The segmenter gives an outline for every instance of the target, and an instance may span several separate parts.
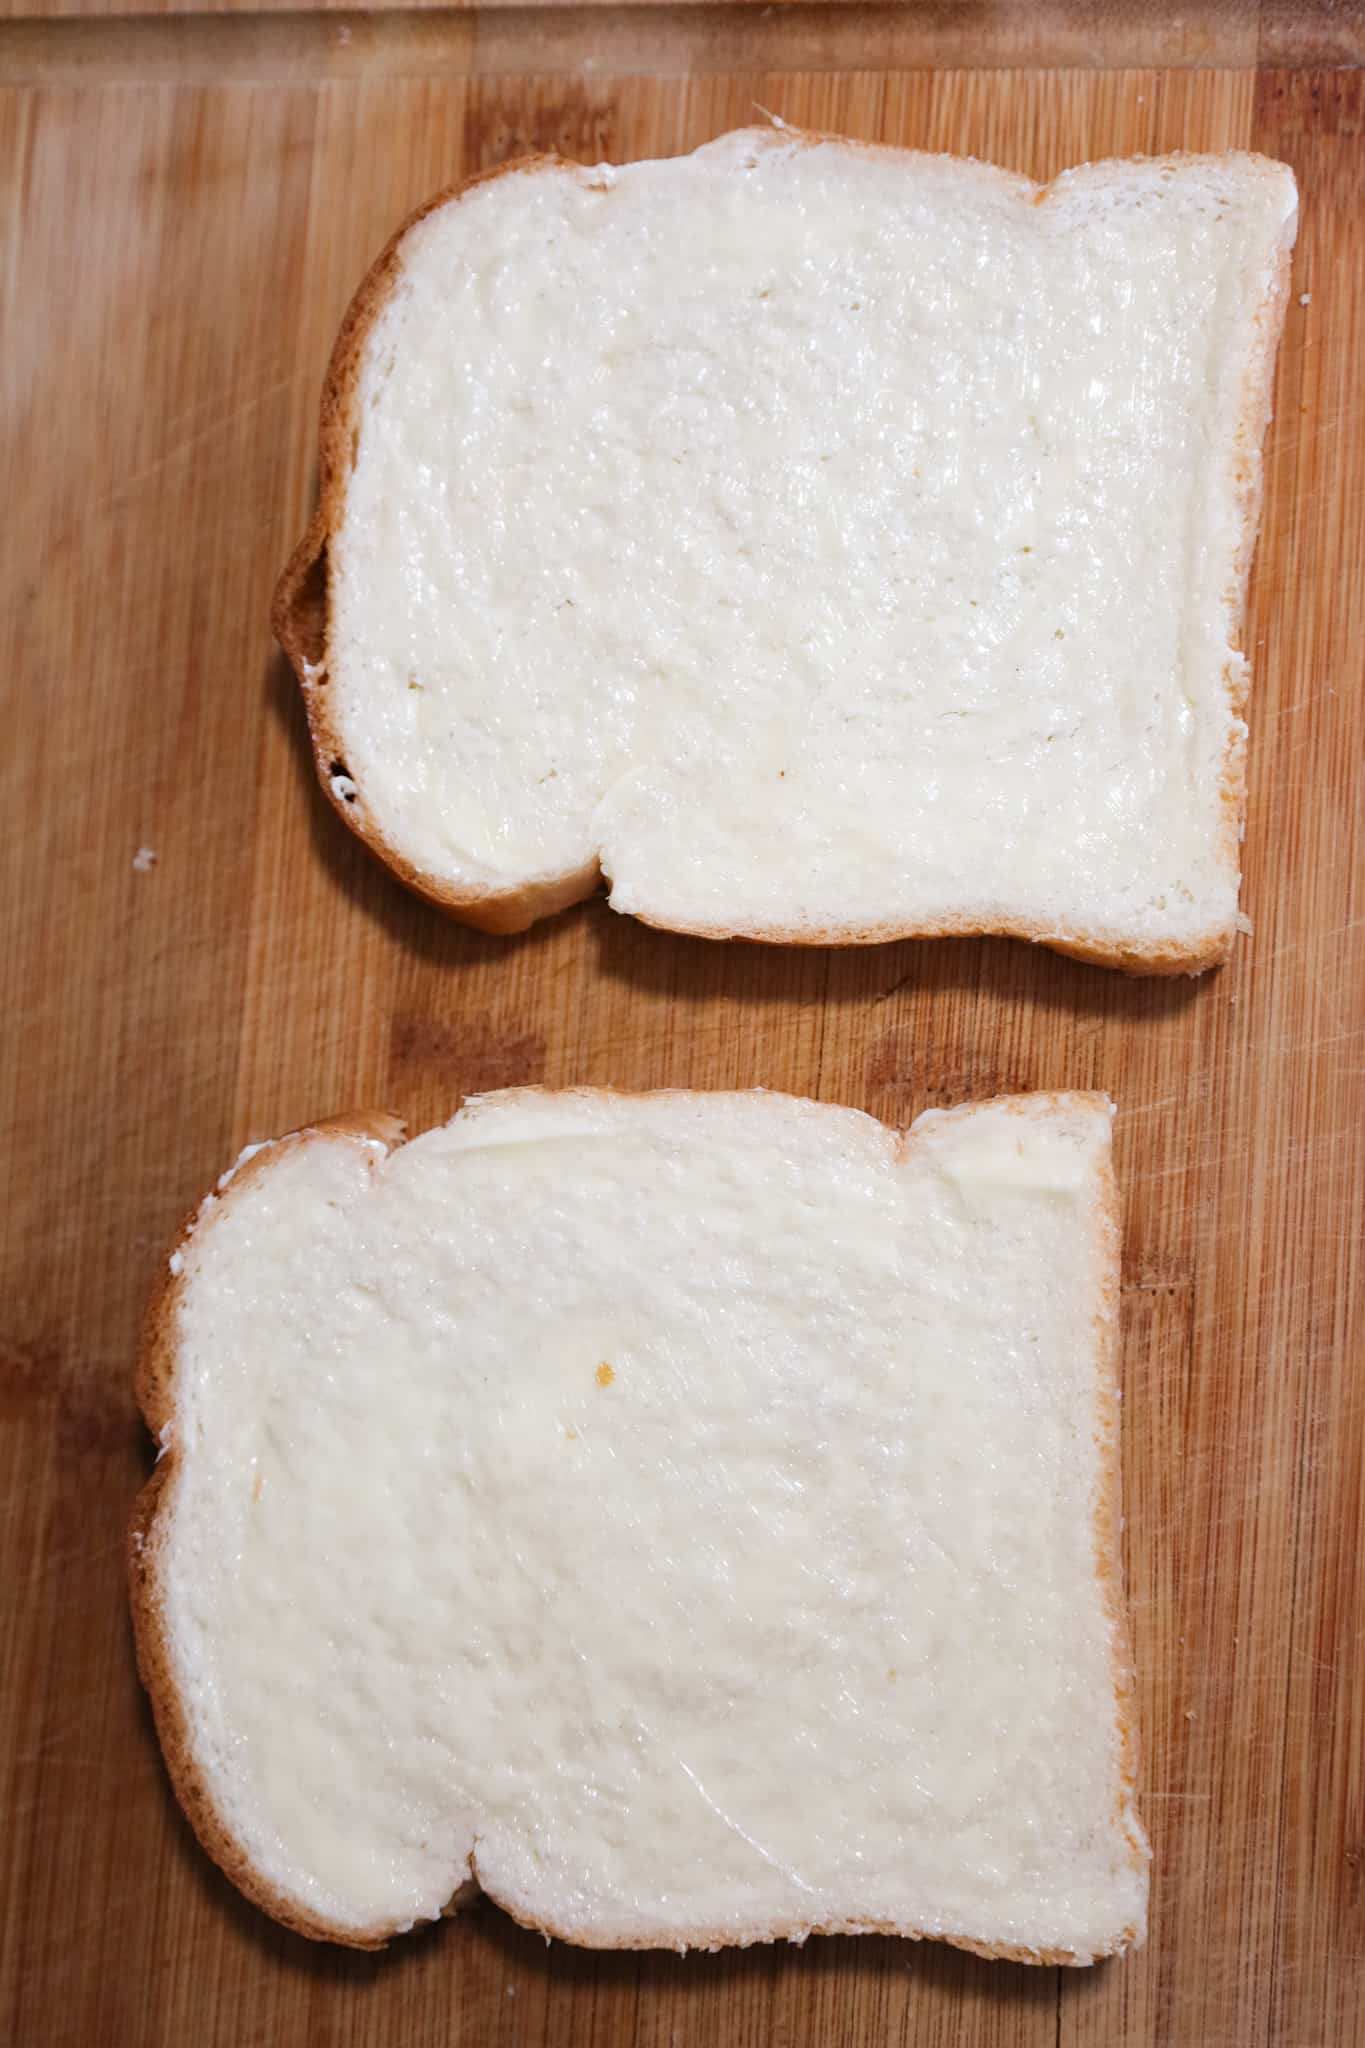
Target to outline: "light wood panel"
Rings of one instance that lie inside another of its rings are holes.
[[[0,1242],[0,2030],[19,2043],[528,2043],[539,2048],[893,2042],[940,2047],[1331,2048],[1365,2040],[1365,1829],[1359,1257],[1365,920],[1359,899],[1362,706],[1365,98],[1360,73],[1241,69],[885,70],[879,45],[861,63],[709,62],[692,76],[633,75],[608,37],[549,74],[477,63],[478,25],[448,75],[275,76],[217,86],[194,24],[182,24],[185,76],[78,84],[57,41],[31,84],[0,93],[4,240],[0,324],[0,686],[5,694]],[[133,1673],[122,1594],[121,1523],[147,1462],[127,1380],[141,1299],[172,1223],[244,1141],[355,1103],[387,1103],[420,1128],[475,1088],[530,1081],[791,1087],[904,1121],[926,1106],[1014,1087],[1100,1085],[1116,1096],[1124,1198],[1127,1548],[1142,1686],[1145,1806],[1156,1844],[1153,1937],[1143,1954],[1092,1973],[1032,1972],[878,1940],[688,1960],[549,1950],[486,1908],[371,1959],[312,1948],[272,1928],[207,1866],[173,1807]],[[1227,970],[1198,984],[1137,984],[998,941],[832,953],[713,946],[647,931],[593,903],[509,942],[468,934],[402,894],[329,815],[313,785],[295,693],[265,628],[270,583],[310,501],[316,384],[340,311],[365,262],[408,206],[453,177],[533,146],[594,158],[683,149],[750,115],[755,101],[801,123],[994,157],[1038,175],[1101,152],[1253,145],[1293,161],[1303,183],[1304,225],[1269,452],[1267,526],[1255,582],[1252,789],[1245,904],[1256,926]]]
[[[428,0],[359,9],[343,0],[252,0],[238,8],[211,0],[78,0],[0,0],[0,83],[300,82],[590,70],[598,74],[682,75],[766,69],[785,74],[844,70],[1054,68],[1296,68],[1357,65],[1365,61],[1365,0],[1197,0],[1176,12],[1156,0],[807,0],[510,0]]]

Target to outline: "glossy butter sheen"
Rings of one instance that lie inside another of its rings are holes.
[[[907,1140],[856,1113],[761,1094],[622,1098],[520,1092],[486,1099],[387,1157],[378,1143],[318,1136],[285,1142],[203,1216],[184,1250],[173,1446],[179,1462],[160,1566],[166,1624],[197,1763],[254,1866],[292,1902],[342,1928],[384,1932],[436,1914],[470,1871],[516,1914],[574,1939],[672,1945],[878,1924],[1088,1956],[1145,1927],[1145,1841],[1122,1782],[1112,1623],[1095,1570],[1101,1452],[1116,1427],[1112,1393],[1096,1365],[1113,1310],[1106,1106],[1091,1096],[925,1116]]]
[[[741,132],[683,159],[616,167],[539,169],[481,184],[409,232],[397,283],[371,333],[359,386],[359,454],[331,551],[330,688],[350,775],[391,844],[420,870],[478,889],[603,865],[616,907],[684,928],[763,931],[1022,919],[1142,946],[1229,928],[1236,912],[1235,817],[1221,797],[1244,664],[1233,648],[1243,535],[1237,469],[1254,485],[1261,455],[1237,436],[1266,337],[1262,315],[1296,209],[1289,171],[1250,157],[1086,166],[1046,190],[982,165]]]

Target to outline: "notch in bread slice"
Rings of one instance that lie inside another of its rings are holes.
[[[717,937],[838,944],[954,933],[1010,933],[1136,972],[1196,971],[1224,957],[1237,925],[1247,675],[1241,619],[1260,502],[1261,448],[1297,219],[1288,168],[1248,154],[1105,162],[1070,170],[1045,187],[986,165],[773,130],[731,134],[685,158],[590,169],[541,158],[438,199],[400,232],[363,283],[339,338],[323,398],[320,508],[277,593],[276,628],[302,679],[321,781],[346,821],[412,886],[476,926],[510,932],[608,882],[613,906],[654,924]]]
[[[206,1847],[241,1888],[292,1928],[363,1947],[439,1914],[478,1885],[521,1922],[580,1945],[685,1949],[863,1930],[933,1938],[1025,1961],[1085,1963],[1143,1938],[1149,1852],[1134,1806],[1135,1730],[1118,1561],[1117,1230],[1108,1102],[1097,1095],[1023,1096],[924,1116],[904,1135],[852,1111],[770,1094],[549,1092],[527,1089],[471,1100],[450,1123],[403,1145],[376,1123],[321,1126],[262,1148],[206,1201],[178,1244],[149,1320],[140,1399],[163,1453],[134,1518],[130,1559],[140,1658],[177,1792]]]

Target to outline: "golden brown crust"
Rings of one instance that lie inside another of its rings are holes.
[[[224,1201],[274,1165],[284,1150],[319,1140],[376,1140],[389,1152],[403,1143],[403,1123],[383,1112],[354,1112],[266,1141],[231,1167],[179,1228],[149,1298],[135,1380],[137,1398],[149,1429],[163,1444],[157,1466],[135,1502],[126,1539],[130,1596],[139,1671],[150,1701],[175,1795],[204,1849],[242,1893],[287,1928],[310,1938],[365,1949],[382,1948],[399,1929],[389,1925],[361,1931],[342,1927],[309,1913],[260,1874],[218,1803],[199,1763],[163,1620],[160,1566],[179,1463],[173,1432],[178,1345],[177,1321],[186,1247]],[[1096,1567],[1112,1629],[1114,1684],[1120,1753],[1120,1819],[1132,1814],[1138,1761],[1135,1690],[1127,1632],[1119,1534],[1121,1485],[1118,1445],[1119,1210],[1112,1158],[1106,1163],[1097,1220],[1104,1282],[1096,1324],[1097,1360],[1106,1415],[1095,1509]],[[460,1885],[444,1910],[454,1912],[479,1888],[521,1925],[581,1947],[609,1949],[679,1948],[716,1949],[806,1938],[814,1934],[874,1933],[914,1940],[936,1940],[990,1959],[1050,1966],[1084,1966],[1099,1958],[1056,1949],[1034,1950],[888,1922],[842,1919],[811,1925],[689,1930],[684,1940],[666,1943],[620,1936],[603,1938],[552,1920],[527,1916],[494,1885],[483,1887],[476,1846],[470,1858],[470,1880]],[[1090,1091],[1043,1091],[966,1103],[939,1115],[969,1115],[993,1102],[1022,1114],[1110,1105],[1106,1096]],[[499,1095],[628,1095],[637,1091],[585,1088],[556,1091],[530,1087],[498,1091]],[[1127,1927],[1104,1954],[1119,1954],[1139,1938],[1139,1929]],[[1143,1836],[1126,1829],[1136,1864],[1148,1860]],[[899,1133],[902,1158],[915,1144],[914,1124]],[[775,1105],[795,1099],[774,1092]]]
[[[1256,342],[1245,373],[1236,439],[1234,491],[1240,514],[1240,537],[1234,565],[1234,587],[1230,595],[1232,618],[1231,645],[1242,654],[1250,572],[1260,528],[1263,493],[1263,441],[1273,414],[1273,389],[1279,344],[1290,288],[1297,212],[1288,225],[1277,254],[1274,274],[1256,315]],[[1221,784],[1223,856],[1230,870],[1239,876],[1246,803],[1246,746],[1244,736],[1235,729],[1229,735]],[[1244,720],[1249,692],[1249,668],[1225,672],[1232,720]]]
[[[841,948],[917,939],[1001,937],[1031,941],[1061,955],[1135,976],[1160,977],[1197,974],[1227,959],[1232,931],[1216,931],[1196,947],[1184,950],[1169,942],[1142,949],[1117,939],[1105,944],[1102,939],[1062,936],[1042,920],[1002,917],[984,921],[965,916],[923,920],[910,926],[900,921],[834,929],[820,926],[755,929],[738,925],[662,924],[640,911],[632,913],[638,921],[654,928],[717,940],[742,940],[756,944]]]
[[[570,1945],[600,1951],[664,1949],[669,1952],[705,1951],[714,1953],[727,1948],[762,1946],[786,1941],[799,1946],[812,1937],[877,1935],[918,1942],[931,1941],[972,1953],[984,1959],[1047,1967],[1089,1967],[1093,1962],[1122,1952],[1135,1936],[1130,1933],[1102,1956],[1081,1956],[1072,1951],[986,1944],[963,1935],[912,1928],[892,1921],[862,1920],[833,1920],[815,1925],[771,1926],[752,1929],[690,1932],[685,1941],[666,1943],[622,1937],[597,1938],[555,1922],[528,1918],[490,1886],[484,1894],[520,1926]]]
[[[356,834],[415,894],[486,933],[511,934],[596,892],[604,878],[596,858],[571,871],[509,887],[461,885],[416,867],[391,841],[348,772],[344,745],[331,714],[327,669],[327,554],[330,538],[339,528],[356,444],[355,397],[366,341],[401,269],[400,248],[408,233],[427,215],[495,177],[570,166],[556,156],[540,154],[482,172],[436,195],[408,217],[374,261],[351,302],[332,353],[321,400],[319,501],[314,517],[281,576],[272,607],[272,629],[296,671],[303,692],[318,777],[330,802]],[[705,937],[742,938],[762,943],[839,947],[949,936],[1002,936],[1029,940],[1080,961],[1138,975],[1198,974],[1228,958],[1236,926],[1212,928],[1196,939],[1140,945],[1096,931],[1066,936],[1029,917],[992,919],[988,925],[965,916],[864,926],[747,928],[673,924],[663,927]],[[1257,316],[1258,344],[1249,367],[1237,438],[1240,460],[1237,491],[1242,516],[1233,629],[1239,640],[1247,581],[1260,514],[1260,449],[1269,414],[1274,368],[1289,283],[1292,234],[1281,251],[1276,277]],[[1245,799],[1245,744],[1235,731],[1228,743],[1222,778],[1223,857],[1231,873],[1238,872]],[[808,145],[832,143],[879,155],[921,154],[775,123],[782,139]],[[993,166],[979,165],[1041,204],[1055,189]],[[1228,675],[1234,717],[1241,719],[1246,688]],[[1172,152],[1156,161],[1176,163],[1193,160],[1188,152]]]
[[[407,236],[427,215],[495,178],[560,165],[559,157],[541,155],[523,158],[473,176],[431,198],[405,219],[366,273],[347,310],[330,359],[321,397],[319,440],[319,498],[315,513],[280,577],[272,604],[272,630],[294,669],[302,691],[318,779],[329,801],[359,838],[415,893],[478,929],[502,936],[523,931],[536,921],[593,893],[601,881],[597,861],[575,872],[510,889],[459,890],[416,867],[390,840],[347,775],[346,748],[332,717],[328,673],[328,545],[341,523],[347,482],[356,452],[355,394],[368,337],[401,270],[400,249]]]
[[[402,1121],[378,1112],[361,1112],[329,1120],[271,1141],[223,1175],[212,1192],[182,1221],[154,1284],[146,1310],[135,1377],[136,1396],[148,1428],[162,1445],[157,1465],[135,1502],[126,1538],[130,1601],[138,1669],[150,1700],[166,1765],[178,1802],[205,1851],[241,1892],[283,1925],[306,1937],[370,1949],[384,1946],[390,1930],[353,1932],[313,1917],[259,1874],[219,1806],[197,1759],[183,1696],[172,1662],[163,1616],[160,1572],[166,1524],[178,1476],[179,1457],[172,1433],[178,1346],[177,1323],[185,1247],[233,1186],[241,1188],[274,1163],[281,1149],[321,1138],[376,1139],[388,1146],[401,1139]]]
[[[1146,1866],[1151,1852],[1135,1812],[1140,1753],[1136,1683],[1122,1561],[1121,1378],[1121,1224],[1119,1192],[1111,1152],[1105,1156],[1103,1186],[1096,1224],[1104,1291],[1094,1324],[1101,1419],[1099,1483],[1093,1509],[1097,1572],[1110,1625],[1120,1783],[1117,1814],[1135,1865]],[[1128,1931],[1127,1941],[1137,1938],[1135,1930]]]

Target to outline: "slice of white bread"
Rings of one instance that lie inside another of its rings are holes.
[[[706,935],[831,944],[964,932],[1008,932],[1137,972],[1196,971],[1225,956],[1237,924],[1247,669],[1239,638],[1260,500],[1261,449],[1296,222],[1296,185],[1287,167],[1248,154],[1106,162],[1068,171],[1048,186],[978,163],[767,130],[731,134],[683,159],[590,169],[538,158],[436,200],[402,230],[365,279],[340,335],[323,397],[320,508],[277,593],[276,629],[302,678],[322,784],[350,824],[414,887],[474,924],[510,932],[610,881],[612,905],[654,924]]]
[[[134,1520],[130,1559],[140,1659],[179,1796],[206,1847],[241,1888],[294,1929],[367,1947],[447,1909],[477,1884],[522,1922],[585,1946],[719,1946],[845,1930],[937,1937],[995,1956],[1081,1964],[1143,1938],[1149,1853],[1134,1807],[1135,1732],[1118,1557],[1117,1229],[1108,1101],[1092,1094],[1022,1096],[924,1116],[904,1135],[854,1112],[771,1094],[549,1092],[526,1089],[473,1100],[449,1123],[401,1147],[382,1119],[341,1122],[280,1139],[223,1180],[181,1237],[150,1318],[139,1393],[163,1453]]]

